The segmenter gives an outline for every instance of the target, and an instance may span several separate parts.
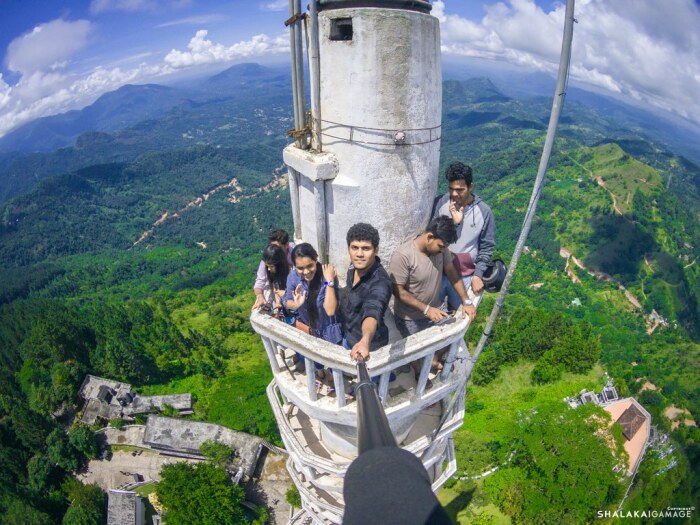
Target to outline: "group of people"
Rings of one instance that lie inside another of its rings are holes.
[[[395,297],[394,316],[399,333],[405,337],[427,328],[447,317],[445,297],[450,309],[468,315],[473,319],[477,314],[467,289],[478,295],[484,288],[483,278],[495,246],[495,222],[490,208],[474,193],[472,169],[461,163],[453,163],[445,171],[449,192],[435,199],[430,221],[424,232],[402,244],[392,255],[387,271],[378,257],[379,233],[371,224],[357,223],[348,230],[346,238],[350,263],[348,270],[344,297],[340,297],[336,270],[333,265],[320,263],[315,249],[308,243],[292,244],[285,230],[273,230],[268,237],[269,244],[264,250],[254,286],[256,297],[253,309],[264,307],[280,312],[299,329],[350,350],[351,358],[368,360],[371,352],[389,343],[389,332],[383,318],[391,297]],[[436,368],[441,367],[437,353],[433,363]]]

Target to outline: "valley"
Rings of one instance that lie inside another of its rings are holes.
[[[209,82],[211,94],[169,99],[173,105],[118,129],[78,134],[75,142],[52,151],[15,154],[9,165],[0,162],[3,183],[0,219],[0,381],[1,475],[14,481],[0,492],[0,520],[20,508],[37,523],[60,523],[71,503],[62,493],[74,480],[78,465],[94,458],[95,452],[73,436],[81,427],[57,416],[78,409],[77,390],[87,372],[130,382],[143,396],[191,392],[195,400],[192,417],[281,442],[264,392],[271,375],[262,344],[247,322],[253,299],[251,285],[268,230],[276,226],[291,229],[291,209],[281,158],[290,116],[286,76],[257,69],[251,78],[240,68]],[[589,429],[590,421],[573,416],[561,399],[614,382],[621,396],[634,396],[651,414],[654,426],[672,442],[674,452],[648,451],[624,507],[690,506],[698,496],[699,447],[697,427],[680,422],[700,418],[700,266],[700,205],[692,182],[700,171],[693,163],[632,132],[610,128],[590,109],[572,114],[563,122],[534,225],[491,344],[479,361],[467,393],[465,424],[455,437],[459,479],[439,496],[458,523],[527,523],[545,507],[563,509],[566,501],[581,519],[594,520],[597,505],[614,510],[630,480],[619,481],[606,466],[615,458],[592,434],[581,446],[556,430],[556,418],[565,418],[567,429]],[[497,252],[507,263],[518,235],[539,160],[547,103],[509,98],[486,78],[445,82],[441,169],[455,159],[474,165],[478,195],[491,205],[497,221]],[[590,497],[587,484],[546,477],[562,465],[522,435],[525,429],[558,448],[582,476],[610,489]],[[494,298],[486,297],[466,341],[475,346]],[[580,464],[573,453],[582,446],[606,468]],[[523,420],[538,410],[537,429]],[[251,82],[256,96],[236,88]],[[483,479],[469,479],[495,468],[501,466]],[[561,513],[541,522],[560,523]],[[528,486],[539,487],[536,499]],[[53,461],[62,454],[72,461]]]

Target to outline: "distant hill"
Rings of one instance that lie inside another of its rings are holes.
[[[256,63],[241,63],[233,66],[221,72],[206,79],[200,84],[203,89],[229,89],[233,86],[246,86],[250,87],[256,85],[263,87],[269,87],[269,84],[288,83],[290,74],[288,70],[266,67]]]
[[[249,144],[252,149],[258,144],[273,143],[281,149],[286,142],[286,130],[293,128],[291,119],[289,79],[278,70],[246,64],[233,67],[184,91],[160,86],[150,86],[143,91],[144,86],[129,86],[103,96],[98,108],[90,107],[75,113],[88,115],[82,120],[76,120],[83,125],[90,115],[102,115],[106,122],[116,125],[120,108],[124,107],[125,114],[135,116],[141,107],[146,110],[148,98],[162,91],[165,96],[159,112],[143,118],[110,133],[98,130],[85,130],[73,137],[70,145],[47,152],[22,153],[16,152],[0,154],[0,203],[27,192],[39,181],[46,177],[67,173],[93,165],[117,162],[130,162],[145,152],[172,150],[200,145],[228,146]],[[51,134],[51,128],[42,128],[44,118],[34,123],[42,133]],[[250,82],[255,82],[254,87],[246,84]],[[123,99],[124,106],[116,102]]]
[[[548,175],[551,183],[547,185],[538,211],[540,218],[531,234],[554,267],[564,266],[559,248],[564,247],[585,263],[589,271],[611,276],[638,295],[647,313],[655,309],[667,317],[678,320],[694,337],[700,337],[700,272],[694,262],[700,255],[700,167],[671,153],[637,132],[619,126],[614,119],[578,102],[567,101]],[[474,168],[478,194],[487,198],[496,215],[500,246],[515,242],[522,223],[522,215],[503,211],[524,210],[537,169],[551,102],[543,97],[523,101],[503,95],[493,83],[482,77],[463,81],[446,81],[444,85],[441,165],[457,160],[469,162]]]
[[[74,110],[61,114],[38,119],[22,126],[0,138],[0,153],[15,151],[22,153],[49,152],[72,144],[80,134],[91,131],[109,132],[118,130],[134,124],[145,119],[157,117],[167,110],[183,102],[185,95],[182,91],[161,85],[149,84],[145,85],[126,85],[112,92],[104,94],[92,104],[80,110]]]
[[[289,72],[280,68],[272,68],[253,63],[235,65],[215,75],[203,79],[187,88],[179,88],[153,84],[123,86],[98,98],[95,102],[85,108],[35,120],[20,127],[0,138],[0,153],[16,152],[24,154],[40,152],[50,152],[73,144],[79,135],[86,132],[115,132],[145,120],[155,119],[175,106],[187,107],[192,100],[200,103],[209,99],[215,94],[234,94],[234,90],[243,87],[269,89],[278,88],[289,83]]]
[[[689,158],[696,164],[700,164],[700,126],[652,107],[645,108],[626,103],[620,99],[582,88],[568,85],[565,115],[573,115],[572,104],[579,104],[589,110],[594,110],[615,128],[634,132],[640,136],[660,143],[664,148]],[[545,73],[495,67],[491,64],[471,60],[466,62],[443,61],[443,78],[447,80],[470,81],[474,79],[489,78],[495,88],[506,96],[521,100],[530,100],[534,97],[544,97],[550,107],[555,84],[555,78]]]

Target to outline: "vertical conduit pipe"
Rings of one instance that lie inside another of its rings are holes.
[[[321,120],[320,97],[320,76],[319,43],[317,6],[317,0],[310,0],[309,20],[307,34],[307,49],[309,65],[310,81],[311,109],[311,147],[318,152],[322,152],[322,145],[320,131]],[[326,184],[323,179],[314,183],[316,215],[318,228],[317,235],[318,248],[321,260],[329,263],[328,220],[326,205]]]
[[[314,151],[322,152],[321,127],[320,88],[320,68],[319,45],[319,34],[317,4],[317,0],[311,0],[309,6],[309,22],[308,26],[309,42],[307,46],[308,50],[309,69],[310,77],[310,91],[312,143],[311,144]]]
[[[328,242],[328,225],[326,209],[325,194],[325,180],[317,180],[314,184],[315,209],[316,213],[318,251],[321,262],[325,263],[329,263]]]
[[[292,24],[295,41],[295,46],[294,50],[296,55],[295,68],[297,91],[297,109],[300,121],[297,129],[301,129],[306,126],[304,81],[303,70],[304,61],[303,60],[303,54],[302,27],[298,20]],[[294,0],[294,15],[301,15],[301,0]],[[298,146],[304,150],[307,146],[307,141],[305,136],[300,136]]]
[[[291,61],[291,74],[293,103],[294,127],[295,131],[300,128],[300,116],[298,110],[297,97],[298,99],[297,72],[296,61],[297,57],[296,50],[296,42],[294,24],[289,25]],[[289,16],[291,19],[294,15],[294,6],[295,0],[289,0]],[[297,146],[300,145],[298,138],[297,140]]]
[[[299,173],[291,167],[288,167],[288,180],[293,219],[294,232],[293,236],[295,240],[300,240],[302,237],[302,230],[299,195]]]

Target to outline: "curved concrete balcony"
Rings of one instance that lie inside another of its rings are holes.
[[[285,448],[294,459],[298,469],[302,470],[308,478],[314,480],[324,475],[343,477],[352,459],[339,454],[324,443],[320,422],[310,417],[293,404],[284,401],[274,380],[267,388],[267,394],[276,419]],[[443,403],[437,403],[423,410],[419,415],[406,438],[398,445],[420,458],[428,472],[432,466],[441,461],[444,454],[445,443],[462,424],[464,416],[464,402],[458,400],[450,413],[445,415]],[[433,443],[437,444],[427,456],[426,451]],[[463,400],[465,390],[455,393]],[[438,432],[440,420],[444,421]],[[322,487],[331,491],[333,487]]]
[[[254,311],[249,319],[256,332],[261,335],[277,385],[283,397],[293,403],[309,416],[324,422],[355,427],[356,415],[352,393],[353,379],[356,373],[355,366],[346,349],[300,331],[271,316]],[[425,408],[452,394],[459,384],[459,375],[455,373],[455,361],[465,361],[472,367],[471,358],[463,340],[471,320],[467,317],[429,328],[407,338],[397,340],[371,353],[367,364],[371,378],[378,378],[378,393],[383,402],[388,419],[394,430],[394,424],[408,416],[415,416]],[[402,382],[401,388],[390,388],[391,372],[399,372],[415,361],[421,362],[420,373],[417,380]],[[327,395],[319,387],[313,372],[316,363],[331,371],[334,379],[335,396]],[[430,371],[434,353],[447,348],[443,370],[436,374]],[[305,357],[305,371],[294,373],[292,359],[295,352]]]
[[[284,403],[296,407],[311,420],[318,422],[320,440],[330,450],[347,458],[353,458],[356,450],[356,406],[352,395],[356,378],[355,364],[346,349],[304,333],[269,315],[254,312],[250,318],[252,326],[260,334],[270,362],[276,386]],[[377,382],[379,395],[383,403],[388,421],[398,443],[404,443],[419,419],[422,412],[453,395],[474,364],[464,341],[464,335],[470,324],[470,318],[450,318],[446,323],[434,326],[406,338],[396,340],[372,353],[367,363],[370,375]],[[332,376],[334,391],[330,392],[327,385],[317,380],[316,365],[324,368],[326,377]],[[303,371],[295,372],[292,357],[297,354],[304,356],[305,366]],[[435,353],[440,351],[444,361],[442,371],[431,370]],[[411,363],[419,363],[417,374]],[[285,423],[278,418],[278,424],[282,427]]]

